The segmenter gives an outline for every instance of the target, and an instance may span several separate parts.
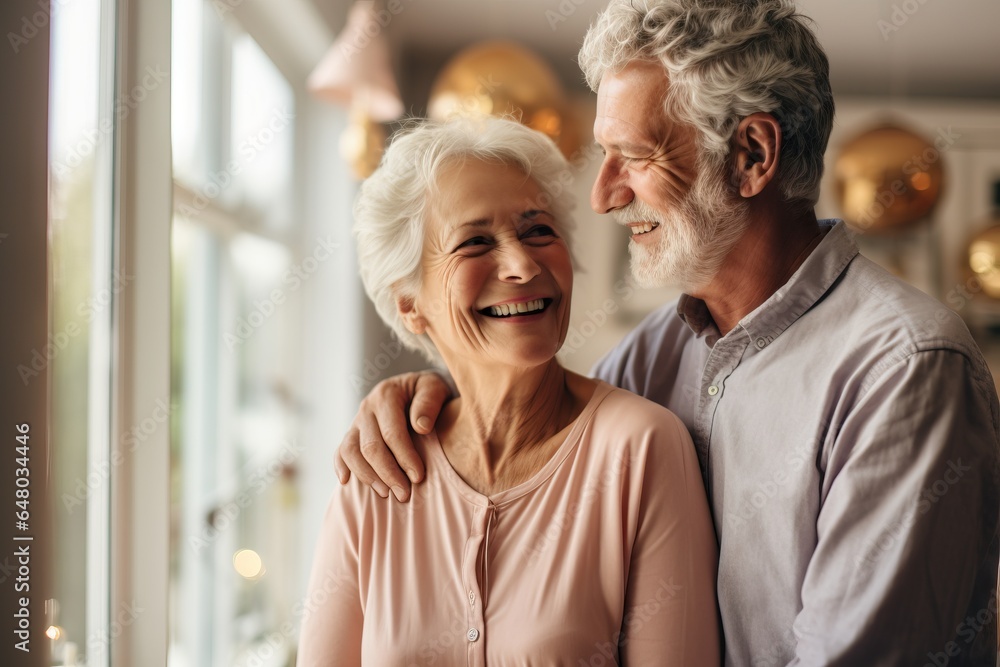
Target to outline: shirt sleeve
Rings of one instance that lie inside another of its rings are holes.
[[[656,665],[668,667],[720,665],[721,647],[715,584],[717,573],[717,547],[706,497],[690,436],[679,419],[664,411],[667,422],[661,419],[652,429],[645,460],[632,463],[641,467],[636,473],[639,510],[627,584],[620,650],[621,664],[625,667]]]
[[[998,546],[998,464],[997,397],[984,366],[955,351],[938,349],[917,352],[887,369],[847,415],[827,456],[815,550],[808,566],[802,590],[802,608],[793,625],[797,651],[790,665],[851,665],[996,664],[996,597]]]
[[[313,561],[313,565],[305,599],[302,604],[303,616],[297,660],[298,667],[359,667],[361,662],[362,633],[364,620],[359,581],[359,550],[361,511],[357,486],[352,479],[348,485],[340,486],[334,491],[325,513]]]

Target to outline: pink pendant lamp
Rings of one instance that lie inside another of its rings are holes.
[[[396,120],[403,115],[404,109],[390,63],[390,50],[377,17],[374,1],[362,0],[354,4],[349,13],[346,26],[308,78],[307,85],[310,92],[318,98],[348,108],[350,115],[349,124],[341,138],[341,154],[351,165],[357,177],[363,179],[370,175],[376,168],[384,147],[385,131],[379,124]]]

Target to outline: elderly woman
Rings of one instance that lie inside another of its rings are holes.
[[[562,184],[569,167],[549,139],[510,120],[484,119],[422,125],[395,138],[378,171],[363,184],[355,212],[360,272],[368,294],[403,343],[446,365],[458,390],[429,435],[415,437],[427,476],[408,505],[383,500],[356,479],[333,492],[315,555],[298,658],[300,665],[697,665],[719,664],[720,646],[715,593],[716,543],[692,443],[681,421],[666,409],[629,393],[564,370],[555,358],[568,329],[572,286],[570,196]]]

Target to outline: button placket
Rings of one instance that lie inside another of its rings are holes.
[[[478,507],[474,510],[471,534],[467,540],[462,569],[465,593],[468,603],[464,638],[467,644],[468,666],[473,667],[485,667],[485,642],[478,641],[485,627],[483,606],[482,583],[479,579],[480,573],[480,558],[485,539],[487,526],[491,512],[487,507]]]
[[[475,624],[477,618],[481,618],[481,615],[476,615],[475,608],[476,596],[474,591],[470,589],[468,595],[470,606],[470,617]],[[469,642],[475,642],[478,640],[480,633],[478,629],[474,625],[469,628],[466,635]]]
[[[702,390],[699,400],[693,433],[702,473],[705,480],[710,480],[709,471],[709,459],[713,426],[716,412],[721,401],[723,384],[739,364],[750,342],[750,337],[746,335],[734,337],[727,336],[716,343],[708,357],[702,377]]]

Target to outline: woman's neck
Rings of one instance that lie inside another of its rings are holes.
[[[487,494],[509,488],[527,479],[541,468],[562,441],[561,435],[582,411],[597,383],[566,371],[553,359],[547,364],[531,369],[506,369],[496,372],[457,373],[453,374],[460,396],[448,404],[438,422],[437,431],[449,461],[463,479],[479,492]]]

